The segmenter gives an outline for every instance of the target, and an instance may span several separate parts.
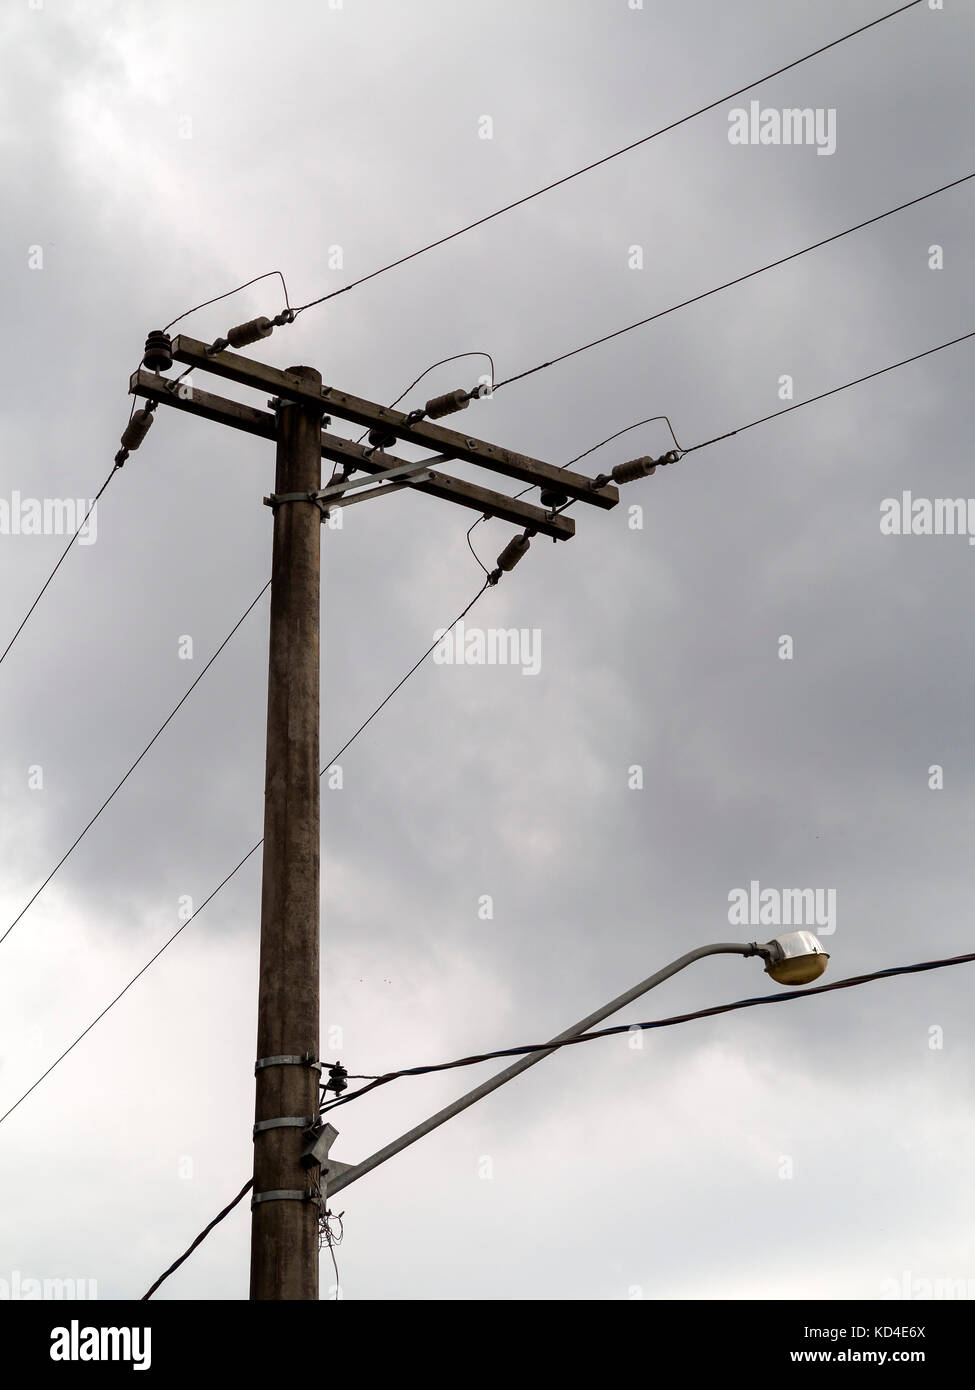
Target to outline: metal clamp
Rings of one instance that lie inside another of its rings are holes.
[[[305,1202],[313,1201],[318,1203],[321,1199],[319,1193],[311,1189],[305,1191],[280,1189],[267,1191],[253,1195],[251,1201],[251,1209],[263,1202],[287,1200]]]
[[[313,502],[320,507],[322,505],[318,494],[314,492],[300,492],[302,493],[272,494],[263,498],[264,505],[274,508],[284,503],[304,501]]]
[[[316,1070],[321,1074],[322,1064],[311,1051],[303,1054],[284,1054],[258,1059],[255,1064],[255,1077],[261,1069],[272,1066],[287,1065],[304,1065]]]
[[[305,1117],[278,1117],[255,1123],[253,1130],[254,1139],[261,1133],[277,1128],[295,1128],[306,1129],[315,1123],[316,1116],[309,1116]]]

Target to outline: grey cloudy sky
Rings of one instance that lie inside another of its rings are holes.
[[[541,630],[541,671],[426,664],[343,758],[344,789],[323,792],[325,1016],[350,1070],[369,1073],[544,1039],[697,943],[753,933],[728,927],[728,893],[747,884],[836,890],[831,977],[968,951],[975,753],[970,713],[973,552],[962,537],[882,536],[879,505],[888,496],[964,497],[971,491],[971,344],[963,344],[706,449],[626,490],[615,512],[576,507],[577,537],[560,546],[542,540],[467,621]],[[110,469],[146,331],[257,274],[280,267],[296,304],[329,291],[894,9],[880,0],[644,2],[592,0],[217,3],[23,2],[0,15],[3,332],[0,497],[91,497]],[[973,1279],[971,1149],[975,1136],[968,966],[650,1033],[641,1051],[618,1038],[563,1052],[341,1194],[347,1236],[338,1256],[345,1298],[881,1297],[892,1279]],[[948,0],[941,12],[922,4],[745,95],[769,107],[836,108],[836,148],[730,145],[727,105],[307,314],[246,353],[279,366],[308,362],[346,391],[389,401],[435,359],[484,348],[503,378],[971,172],[972,5]],[[99,507],[97,542],[73,551],[1,669],[2,925],[13,919],[270,575],[270,445],[163,408]],[[138,1297],[250,1174],[260,869],[258,855],[0,1130],[0,1274],[96,1279],[101,1297]],[[800,400],[973,329],[972,185],[965,185],[750,282],[501,390],[462,417],[472,433],[559,464],[636,420],[666,412],[685,447],[776,411],[784,373]],[[265,598],[65,868],[0,948],[0,1111],[13,1102],[174,930],[181,895],[200,903],[261,834],[267,621]],[[464,533],[474,514],[406,492],[324,533],[323,752],[339,746],[480,586]],[[489,1073],[405,1079],[338,1113],[335,1158],[358,1160]],[[243,1204],[159,1293],[172,1298],[246,1298],[249,1221]],[[759,964],[728,957],[698,964],[619,1020],[648,1019],[767,990]],[[0,536],[3,645],[61,550],[58,536]],[[204,340],[282,304],[279,282],[267,279],[182,325]],[[594,471],[671,444],[661,424],[635,431],[585,461]],[[438,367],[407,402],[474,382],[480,362]],[[472,537],[489,565],[513,531],[495,520]]]

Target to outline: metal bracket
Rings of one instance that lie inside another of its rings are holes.
[[[358,492],[354,496],[331,498],[326,506],[330,509],[341,507],[347,507],[380,496],[388,495],[411,486],[415,483],[420,483],[434,480],[437,476],[431,471],[424,471],[412,475],[407,479],[388,482],[381,486]],[[321,502],[318,504],[325,508],[326,504]],[[362,480],[372,482],[373,478]]]
[[[306,1117],[279,1117],[255,1123],[253,1130],[253,1137],[256,1138],[258,1134],[277,1128],[297,1128],[306,1129],[315,1123],[316,1116]]]
[[[305,1202],[320,1202],[321,1198],[320,1193],[311,1189],[305,1191],[292,1189],[281,1189],[277,1190],[271,1190],[253,1195],[251,1201],[251,1209],[263,1202],[287,1200]]]
[[[300,493],[278,494],[271,494],[263,498],[263,504],[274,509],[281,504],[302,501],[312,502],[324,512],[325,508],[320,499],[320,494],[313,492],[302,492]]]
[[[338,497],[347,492],[396,477],[419,473],[436,463],[447,462],[451,455],[441,454],[416,462],[403,463],[361,479],[353,480],[346,479],[328,486],[313,496],[324,499]]]
[[[336,1178],[358,1165],[335,1160],[329,1157],[320,1165],[321,1182],[327,1187],[327,1180]]]
[[[356,480],[345,479],[317,491],[302,493],[271,494],[263,498],[263,503],[273,509],[282,504],[303,501],[314,502],[322,512],[323,518],[327,517],[330,508],[345,506],[419,482],[430,481],[434,475],[429,472],[430,464],[447,461],[451,455],[438,455],[419,462],[402,463],[378,473]],[[369,487],[369,491],[355,497],[346,497],[346,493]],[[395,484],[391,481],[384,487],[386,480],[400,479]]]
[[[270,1066],[289,1065],[304,1065],[316,1070],[321,1073],[323,1064],[311,1052],[299,1055],[298,1054],[285,1054],[258,1059],[255,1064],[255,1077],[260,1070]]]

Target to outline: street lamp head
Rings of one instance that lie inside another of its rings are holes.
[[[796,986],[810,983],[824,973],[829,957],[814,933],[804,930],[782,934],[768,942],[769,952],[766,956],[766,971],[777,983]]]

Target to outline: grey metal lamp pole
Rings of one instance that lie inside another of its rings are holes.
[[[784,934],[765,944],[719,943],[701,946],[685,954],[552,1039],[554,1045],[587,1031],[699,959],[718,954],[764,957],[768,974],[779,983],[797,985],[806,983],[822,974],[829,958],[816,937],[809,931],[797,931]],[[358,1164],[344,1164],[330,1158],[323,1160],[321,1171],[324,1189],[330,1197],[499,1087],[551,1055],[558,1048],[554,1047],[526,1055]]]

